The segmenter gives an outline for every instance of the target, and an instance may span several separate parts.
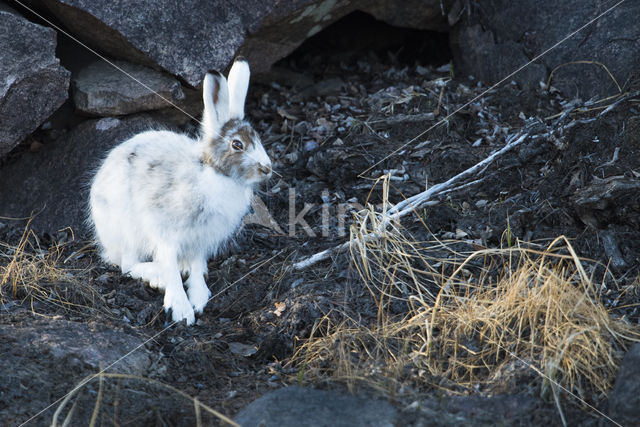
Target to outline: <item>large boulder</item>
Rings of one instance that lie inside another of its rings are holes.
[[[3,425],[20,425],[32,417],[36,417],[35,425],[48,425],[60,399],[73,390],[84,378],[101,370],[144,377],[151,364],[151,355],[143,346],[144,342],[138,337],[124,331],[95,324],[90,325],[50,317],[45,320],[28,319],[28,325],[20,322],[0,325],[0,340],[2,344],[2,356],[0,360],[0,409]],[[82,401],[85,405],[78,405],[81,412],[89,412],[88,416],[75,416],[73,420],[84,419],[89,420],[96,399],[94,395]],[[95,391],[98,381],[93,381],[88,387]],[[86,425],[89,423],[76,421],[76,425]],[[79,394],[89,394],[82,389]]]
[[[39,353],[48,358],[50,363],[59,367],[66,366],[67,372],[75,374],[82,370],[97,371],[107,367],[109,372],[116,372],[137,375],[143,375],[150,364],[150,358],[148,352],[141,347],[143,343],[141,339],[123,331],[119,331],[96,324],[89,325],[56,318],[45,321],[32,321],[28,325],[0,325],[0,337],[8,348],[14,348],[19,356],[28,347],[31,354]],[[140,350],[127,354],[135,349]],[[121,357],[127,353],[126,359]],[[11,369],[3,369],[3,373]]]
[[[614,387],[609,396],[609,400],[608,404],[609,408],[608,415],[620,425],[636,425],[640,417],[640,344],[635,343],[631,346],[624,358],[618,372]]]
[[[303,425],[316,426],[369,426],[390,427],[395,425],[396,411],[388,402],[350,395],[346,395],[335,392],[290,386],[266,394],[256,400],[239,412],[234,421],[243,426],[286,427],[291,427]]]
[[[55,55],[56,45],[56,31],[33,23],[18,15],[12,10],[0,4],[0,157],[6,154],[44,122],[68,97],[70,74],[59,62]]]
[[[180,104],[185,97],[180,84],[175,78],[146,67],[122,61],[113,62],[117,67],[103,61],[96,61],[80,71],[78,75],[73,79],[73,99],[78,112],[91,115],[102,116],[115,116],[170,107],[169,103]]]
[[[402,2],[383,0],[352,0],[348,1],[326,0],[305,0],[289,1],[267,0],[272,6],[262,22],[250,29],[239,51],[240,54],[248,58],[258,72],[267,71],[270,66],[295,50],[302,42],[348,14],[357,11],[365,12],[391,25],[424,30],[447,31],[447,22],[441,8],[441,0],[407,0]]]
[[[245,0],[234,2],[225,1],[185,0],[178,2],[170,0],[122,0],[116,3],[90,0],[30,0],[29,4],[40,10],[46,10],[56,16],[71,31],[87,43],[114,57],[162,68],[182,78],[191,85],[198,86],[203,78],[203,72],[209,69],[224,69],[238,53],[246,55],[255,71],[266,71],[274,62],[290,53],[306,39],[352,11],[361,10],[392,24],[424,29],[445,29],[446,21],[442,14],[440,0],[413,0],[402,2],[355,0],[340,2],[336,0]]]
[[[399,426],[407,425],[420,426],[463,426],[486,427],[498,425],[539,425],[542,420],[556,420],[558,417],[556,408],[531,396],[523,394],[514,395],[476,396],[449,396],[444,394],[436,398],[429,398],[418,400],[398,411],[387,401],[323,390],[294,386],[288,386],[265,394],[248,405],[237,414],[234,421],[243,426],[286,427],[303,425],[316,426]],[[568,409],[568,416],[573,415],[572,409]]]
[[[596,96],[603,97],[617,93],[633,73],[640,65],[640,40],[637,36],[640,32],[640,2],[624,2],[599,18],[594,19],[612,5],[604,5],[598,0],[571,0],[560,2],[552,0],[486,0],[474,7],[472,3],[466,3],[471,9],[463,11],[454,5],[449,16],[452,22],[462,17],[451,31],[451,42],[457,74],[471,74],[488,83],[497,82],[542,53],[542,57],[511,78],[526,86],[535,85],[551,77],[551,84],[562,91],[566,97],[579,96],[586,99]],[[592,20],[593,22],[563,42],[563,39]],[[458,0],[457,5],[465,3]]]
[[[46,144],[38,152],[27,152],[0,169],[0,217],[23,218],[33,215],[32,227],[37,231],[54,233],[64,228],[69,227],[82,234],[87,213],[88,199],[88,189],[94,172],[110,148],[139,132],[155,127],[162,127],[148,116],[140,115],[122,119],[106,118],[84,122],[57,140]]]

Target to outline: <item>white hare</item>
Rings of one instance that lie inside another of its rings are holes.
[[[189,326],[195,321],[195,313],[202,312],[211,294],[204,280],[207,270],[207,262],[236,231],[249,208],[254,186],[271,177],[271,162],[262,145],[259,136],[244,118],[244,106],[250,75],[248,63],[242,58],[237,58],[229,72],[228,81],[219,73],[211,71],[205,76],[203,88],[204,111],[200,138],[196,140],[182,134],[166,131],[148,131],[138,134],[114,148],[108,155],[93,180],[90,193],[90,221],[102,250],[102,256],[106,261],[121,266],[122,272],[149,282],[150,286],[165,291],[164,306],[175,321],[185,320]],[[183,287],[182,274],[186,276],[187,295]]]

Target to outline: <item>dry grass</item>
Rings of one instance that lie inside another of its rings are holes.
[[[390,223],[380,239],[366,239],[362,237],[380,229],[385,214],[368,209],[352,229],[352,260],[377,306],[377,318],[368,323],[348,317],[345,313],[328,313],[315,327],[310,338],[300,345],[293,359],[299,368],[299,380],[321,381],[331,379],[344,382],[351,388],[365,384],[392,394],[400,391],[404,385],[442,387],[454,391],[491,390],[513,368],[539,380],[534,382],[543,394],[551,393],[560,409],[559,394],[562,388],[589,402],[610,391],[624,349],[632,341],[639,341],[640,335],[638,328],[612,316],[600,302],[598,288],[586,271],[597,264],[579,258],[567,238],[561,237],[541,248],[515,241],[512,247],[459,252],[460,242],[419,242],[398,223]]]
[[[638,332],[630,325],[612,318],[609,313],[600,303],[595,287],[566,239],[558,238],[543,253],[525,249],[511,249],[506,251],[516,265],[509,265],[494,284],[490,279],[473,285],[453,275],[439,294],[435,304],[414,316],[409,322],[424,324],[423,348],[418,353],[432,372],[440,372],[463,384],[474,384],[492,378],[496,368],[515,359],[523,361],[543,377],[543,391],[557,384],[580,395],[585,395],[587,384],[596,392],[606,394],[615,376],[620,358],[618,350],[623,348],[627,342],[638,338]],[[487,255],[479,251],[471,256],[477,257]],[[571,255],[563,255],[559,248],[566,249]]]
[[[216,419],[219,424],[240,427],[233,420],[184,392],[174,387],[154,379],[126,374],[101,372],[85,378],[64,397],[57,407],[53,415],[51,426],[84,425],[95,426],[97,422],[100,425],[136,425],[154,423],[158,425],[170,425],[192,421],[194,426],[213,425]],[[94,380],[98,380],[98,393],[92,388]],[[180,420],[173,419],[173,414],[180,414]],[[185,401],[190,404],[185,407]],[[70,402],[71,406],[67,409]]]
[[[101,295],[90,282],[90,277],[88,269],[72,267],[74,259],[80,254],[82,250],[69,254],[70,250],[65,244],[55,244],[50,247],[43,248],[36,234],[27,225],[18,243],[14,245],[0,241],[0,304],[5,304],[13,299],[29,303],[33,310],[36,300],[68,311],[80,311],[101,306],[104,302]]]

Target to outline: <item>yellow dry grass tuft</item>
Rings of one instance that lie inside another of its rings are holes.
[[[40,301],[66,310],[75,311],[96,307],[102,304],[102,297],[90,282],[88,269],[70,267],[70,261],[82,251],[77,251],[68,256],[64,254],[68,251],[65,244],[56,244],[43,249],[37,236],[27,225],[19,241],[16,245],[0,242],[0,303],[5,304],[11,299],[29,302],[33,310],[35,301]]]
[[[299,368],[299,380],[320,381],[330,379],[342,381],[352,388],[363,383],[393,394],[404,384],[426,384],[458,391],[489,389],[514,366],[542,379],[538,383],[543,394],[550,392],[559,407],[559,390],[565,389],[584,400],[606,395],[611,386],[624,350],[631,341],[640,341],[640,329],[613,317],[600,301],[597,287],[587,272],[597,264],[580,258],[566,238],[559,237],[543,248],[517,241],[509,248],[485,249],[460,252],[459,247],[475,248],[471,242],[418,241],[398,223],[390,222],[387,227],[380,227],[386,220],[384,207],[382,213],[367,209],[352,229],[352,261],[370,292],[377,308],[377,319],[366,324],[343,313],[328,313],[316,324],[309,339],[303,341],[292,359]],[[372,231],[380,235],[377,239],[369,238]]]
[[[505,251],[516,265],[509,265],[494,284],[489,280],[476,284],[469,284],[466,279],[460,281],[455,272],[440,291],[434,305],[427,307],[408,321],[424,325],[423,345],[419,354],[433,372],[441,372],[464,384],[473,384],[487,380],[501,364],[514,359],[525,362],[544,378],[544,387],[552,387],[556,384],[584,396],[586,382],[597,392],[606,394],[617,371],[621,349],[630,341],[639,339],[638,330],[623,321],[614,319],[600,302],[596,289],[568,241],[561,236],[541,252],[525,249],[510,249]],[[487,251],[479,251],[469,257],[484,257]],[[560,248],[566,249],[569,255],[564,255]]]

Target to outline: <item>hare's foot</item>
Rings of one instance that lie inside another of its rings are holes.
[[[153,262],[144,262],[133,265],[127,272],[132,278],[141,279],[149,283],[149,286],[158,290],[165,290],[166,285],[162,280],[162,270],[160,264]]]
[[[203,310],[207,303],[211,295],[211,293],[201,275],[199,278],[194,278],[194,281],[190,277],[187,283],[188,291],[187,291],[189,300],[195,312],[199,314],[203,312]]]
[[[189,277],[186,282],[188,297],[196,313],[202,313],[211,295],[211,293],[206,284],[204,277],[207,271],[207,267],[206,258],[196,259],[191,260],[189,267]]]
[[[186,319],[187,325],[192,325],[195,321],[195,314],[192,306],[185,292],[180,271],[178,266],[176,252],[172,247],[163,245],[157,248],[156,255],[154,262],[159,268],[154,271],[162,274],[161,283],[165,285],[164,307],[166,312],[172,311],[172,318],[176,323]]]
[[[192,325],[195,321],[195,314],[192,306],[183,289],[180,289],[176,292],[171,286],[166,288],[164,300],[164,307],[167,314],[171,311],[173,321],[178,322],[185,320],[187,325]]]

